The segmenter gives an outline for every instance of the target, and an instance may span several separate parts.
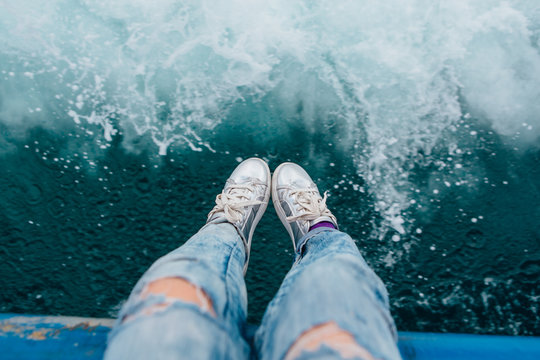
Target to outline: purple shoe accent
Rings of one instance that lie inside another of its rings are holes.
[[[314,224],[314,225],[310,227],[309,231],[313,230],[320,227],[326,227],[334,229],[336,229],[335,225],[333,223],[329,222],[319,222],[321,223]]]

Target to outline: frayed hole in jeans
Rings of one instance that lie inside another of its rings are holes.
[[[197,305],[203,313],[208,313],[214,317],[217,317],[212,301],[203,289],[185,279],[178,277],[167,277],[151,281],[144,289],[139,296],[143,300],[152,296],[161,296],[163,301],[151,305],[136,312],[138,313],[126,315],[121,321],[124,323],[133,319],[140,315],[149,316],[157,312],[164,310],[172,304],[176,302],[183,302]]]
[[[338,352],[344,359],[351,358],[359,358],[365,360],[374,360],[372,354],[357,343],[352,334],[342,329],[334,322],[327,322],[313,327],[301,334],[289,349],[284,360],[293,360],[297,358],[304,352],[311,353],[316,352],[324,345]]]

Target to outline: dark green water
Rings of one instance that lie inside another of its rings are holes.
[[[540,193],[540,151],[520,153],[502,148],[496,136],[491,136],[473,156],[486,170],[487,182],[479,185],[474,192],[455,187],[440,197],[429,213],[412,209],[410,217],[421,233],[414,231],[395,242],[390,239],[395,232],[389,232],[381,239],[370,236],[379,220],[370,196],[354,190],[350,182],[362,186],[364,181],[356,174],[354,163],[334,145],[330,146],[327,135],[299,127],[282,128],[278,135],[260,122],[257,131],[235,122],[214,130],[216,152],[171,152],[163,158],[144,151],[138,154],[126,152],[116,139],[106,151],[90,144],[94,159],[89,160],[83,152],[73,151],[92,138],[74,128],[61,134],[40,128],[29,129],[25,140],[11,138],[8,130],[3,128],[2,144],[6,150],[1,156],[0,183],[1,278],[3,286],[0,300],[1,312],[73,315],[103,317],[114,316],[137,279],[155,259],[180,245],[203,224],[217,194],[239,158],[257,155],[269,160],[271,169],[283,161],[294,160],[307,168],[322,189],[332,189],[329,205],[337,216],[341,227],[355,238],[363,254],[387,285],[392,303],[392,311],[401,330],[439,331],[508,334],[539,334],[538,308],[540,271]],[[292,262],[292,244],[270,206],[255,233],[250,265],[247,276],[250,322],[257,323]],[[428,191],[429,168],[414,171],[413,182],[419,189]],[[496,160],[488,155],[496,149]]]
[[[178,247],[202,226],[218,192],[238,161],[255,155],[266,159],[272,169],[284,161],[295,161],[305,167],[323,190],[330,190],[329,206],[389,289],[392,309],[400,330],[540,335],[540,25],[540,5],[536,0],[388,1],[278,1],[79,0],[19,0],[0,4],[0,312],[114,317],[136,280],[155,259]],[[256,230],[247,277],[250,323],[257,323],[293,261],[289,238],[271,207]]]

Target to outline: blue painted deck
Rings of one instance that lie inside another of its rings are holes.
[[[105,348],[107,335],[114,323],[114,319],[105,319],[70,317],[36,316],[9,314],[0,314],[0,358],[5,360],[16,359],[101,359]],[[473,335],[399,332],[399,347],[404,360],[451,359],[469,360],[478,359],[505,359],[536,360],[540,359],[540,337],[522,337]]]

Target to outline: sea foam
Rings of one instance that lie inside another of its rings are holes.
[[[271,126],[286,127],[293,120],[302,122],[307,131],[316,131],[315,124],[341,124],[337,137],[344,152],[351,155],[387,227],[403,235],[408,229],[406,214],[416,193],[410,179],[411,169],[430,166],[440,169],[450,165],[433,156],[435,147],[457,160],[475,143],[464,139],[460,127],[484,126],[523,146],[537,146],[540,133],[540,6],[536,1],[468,0],[437,2],[428,0],[371,2],[361,1],[295,1],[161,1],[125,0],[115,2],[88,0],[78,2],[24,0],[15,2],[0,1],[0,79],[0,121],[16,133],[37,125],[60,129],[64,124],[102,131],[101,137],[109,142],[121,132],[125,148],[136,150],[140,136],[151,139],[157,153],[164,155],[172,144],[193,152],[213,148],[203,135],[226,121],[232,108],[247,101],[263,102],[269,97],[278,98],[283,119]],[[449,184],[473,182],[474,165],[462,176],[444,180]],[[265,141],[273,141],[270,133]]]

